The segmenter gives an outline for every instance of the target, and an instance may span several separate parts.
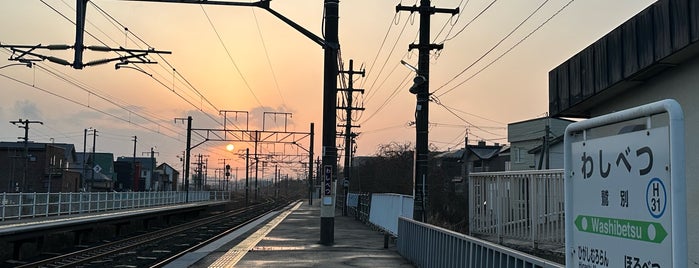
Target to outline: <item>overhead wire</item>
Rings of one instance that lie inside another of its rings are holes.
[[[280,88],[276,74],[272,65],[271,61],[264,37],[258,19],[256,15],[255,8],[251,8],[252,13],[255,20],[255,22],[262,45],[271,74],[277,91],[279,93],[280,99],[285,110],[289,110],[285,99]]]
[[[498,47],[507,39],[511,36],[527,22],[531,18],[549,2],[549,0],[545,0],[531,13],[522,21],[488,50],[477,59],[441,86],[435,90],[434,90],[432,94],[437,92],[456,79],[474,66],[487,56]]]
[[[408,72],[406,76],[405,76],[400,84],[396,87],[395,87],[393,91],[385,101],[370,115],[365,119],[362,121],[362,125],[368,121],[378,114],[382,109],[386,107],[389,102],[396,96],[400,89],[404,87],[410,79],[409,78],[412,73]]]
[[[367,73],[371,73],[375,64],[379,57],[380,53],[381,52],[390,33],[390,31],[393,27],[393,21],[398,17],[400,13],[398,12],[397,11],[394,15],[394,17],[390,23],[389,21],[389,26],[376,53],[376,54],[370,65],[368,70]],[[364,87],[365,84],[367,80],[366,78],[361,84],[360,87]]]
[[[439,38],[443,32],[446,28],[447,25],[451,25],[450,29],[446,34],[445,36],[449,36],[449,35],[454,27],[458,22],[461,17],[461,12],[457,13],[459,14],[455,14],[450,17],[444,24],[440,30],[435,36],[432,43],[436,43]],[[466,0],[465,4],[464,1],[465,0],[461,0],[459,4],[458,5],[460,11],[463,11],[468,4],[470,0]]]
[[[41,2],[55,12],[68,21],[74,25],[77,24],[73,20],[66,16],[61,12],[54,7],[47,3],[43,0],[41,0]],[[196,108],[198,106],[193,103],[185,98],[180,94],[175,91],[173,87],[171,90],[174,93],[183,100],[191,105]],[[101,41],[101,39],[97,37],[88,31],[84,32],[105,46],[108,46],[105,42]],[[167,85],[155,78],[151,75],[148,75],[152,78],[159,83],[167,88],[171,88],[167,86]],[[103,12],[103,10],[97,6],[93,3],[92,2],[93,5]],[[118,21],[114,21],[118,23],[121,25]],[[143,71],[143,72],[147,74],[147,72]],[[116,53],[119,54],[121,57],[120,53]],[[112,18],[114,17],[108,16]]]
[[[433,97],[432,101],[436,104],[442,107],[450,113],[462,121],[475,128],[487,133],[494,135],[500,135],[495,133],[494,133],[484,129],[478,126],[473,124],[467,120],[460,116],[450,109],[445,106],[441,105],[441,103],[438,99],[434,99]]]
[[[25,82],[10,76],[4,74],[0,74],[0,76],[4,77],[15,82],[38,90],[45,93],[64,100],[79,106],[86,108],[115,119],[120,121],[138,126],[141,128],[153,133],[160,134],[173,139],[179,141],[179,139],[154,130],[151,128],[130,122],[116,115],[79,102],[70,98],[61,95],[53,92],[45,88]]]
[[[475,73],[453,87],[437,96],[440,97],[454,90],[465,83],[469,81],[476,76],[488,68],[493,64],[509,53],[535,33],[564,10],[566,8],[576,0],[571,0],[568,2],[551,16],[528,34],[521,39],[516,43],[493,60]]]
[[[459,35],[469,26],[482,15],[494,5],[497,1],[498,0],[494,0],[489,4],[467,23],[453,36],[449,37],[447,35],[442,43],[449,41],[453,39]]]
[[[174,92],[175,92],[174,79],[176,79],[194,93],[202,100],[203,100],[217,112],[220,110],[205,96],[185,77],[164,57],[160,53],[155,54],[170,68],[166,69],[164,65],[160,65],[164,70],[173,72],[173,86],[171,87],[159,80],[144,70],[139,66],[134,67],[137,69],[148,75],[162,85]],[[134,33],[123,24],[103,9],[93,2],[90,2],[92,6],[96,8],[102,16],[116,28],[121,31],[122,29],[126,35],[127,33],[127,39],[129,39],[136,43],[131,37],[128,37],[128,33],[132,33],[132,36],[142,43],[148,48],[153,48],[150,44]],[[200,107],[187,100],[181,94],[175,94],[179,97],[187,102],[194,107],[203,112],[213,121],[217,122],[217,119],[207,113]],[[163,75],[158,73],[161,77],[165,77]],[[193,98],[190,94],[189,98]],[[154,70],[148,66],[149,69]]]
[[[264,107],[264,106],[255,93],[235,61],[232,56],[229,50],[215,26],[205,9],[202,5],[200,5],[201,9],[205,15],[209,23],[216,35],[221,45],[224,49],[228,57],[234,68],[241,78],[241,79],[246,87],[259,105],[260,107]]]
[[[204,100],[212,107],[218,112],[218,108],[212,103],[185,77],[181,73],[177,71],[175,67],[165,58],[159,54],[157,55],[169,66],[173,73],[173,85],[172,87],[166,84],[159,79],[150,74],[139,67],[141,66],[136,66],[136,69],[148,75],[159,84],[168,89],[183,100],[199,110],[206,116],[216,123],[220,123],[217,119],[210,114],[206,112],[195,104],[190,101],[175,90],[174,78],[176,78],[182,83],[197,94],[200,98]],[[119,29],[114,23],[116,23],[124,29],[124,31],[129,32],[128,28],[126,27],[108,13],[95,4],[92,3],[101,13],[106,19],[107,17],[109,22],[113,21],[112,25],[113,25]],[[153,47],[151,46],[136,34],[131,34],[136,38],[142,43],[146,45],[149,48]],[[161,65],[161,67],[165,67]],[[151,70],[153,69],[149,67]]]
[[[368,89],[366,89],[367,92],[367,96],[364,100],[368,103],[376,93],[373,89],[381,74],[386,66],[394,51],[397,46],[398,42],[403,34],[410,20],[406,18],[406,21],[400,31],[397,38],[389,52],[378,73],[372,83]],[[414,14],[411,14],[410,17],[414,16]],[[387,79],[389,78],[384,78]]]

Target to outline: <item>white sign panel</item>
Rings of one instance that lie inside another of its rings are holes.
[[[672,207],[670,187],[671,178],[670,169],[670,147],[668,126],[647,130],[571,143],[571,154],[572,198],[566,198],[573,203],[572,215],[573,223],[568,223],[566,228],[573,228],[572,261],[572,267],[588,268],[615,267],[667,268],[672,266]]]

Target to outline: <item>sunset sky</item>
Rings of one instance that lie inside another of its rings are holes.
[[[78,70],[45,61],[36,63],[34,67],[10,66],[10,50],[0,49],[0,141],[15,141],[25,133],[9,121],[23,119],[42,121],[44,125],[32,124],[29,133],[30,141],[72,143],[82,153],[84,129],[92,127],[98,130],[96,151],[114,153],[116,157],[133,155],[133,136],[138,136],[137,157],[154,147],[159,164],[165,162],[177,168],[182,167],[177,157],[185,148],[186,125],[173,119],[193,115],[193,128],[222,128],[223,119],[218,110],[248,111],[250,130],[264,129],[269,130],[286,131],[308,132],[310,123],[315,122],[316,156],[321,154],[323,52],[321,47],[264,10],[250,7],[232,7],[105,0],[93,0],[88,5],[85,45],[90,45],[171,51],[172,55],[149,55],[157,64],[138,64],[144,72],[129,68],[115,70],[114,62]],[[461,8],[460,15],[436,14],[432,16],[432,41],[444,44],[444,50],[432,52],[430,89],[437,101],[430,104],[430,143],[442,151],[462,147],[467,130],[470,141],[485,140],[489,143],[507,143],[506,124],[544,116],[548,109],[548,72],[652,3],[648,0],[517,0],[433,0],[432,5],[443,8]],[[415,0],[345,0],[340,2],[340,30],[341,56],[346,68],[352,58],[356,69],[364,66],[366,77],[355,76],[354,86],[367,90],[358,100],[367,110],[358,114],[353,124],[358,125],[357,155],[374,155],[379,144],[414,142],[415,131],[409,122],[414,121],[415,96],[408,92],[413,74],[400,60],[417,66],[417,51],[408,52],[408,44],[417,41],[419,15],[395,11],[396,4],[413,5]],[[2,0],[0,43],[18,45],[75,44],[75,0]],[[295,0],[274,0],[270,7],[322,37],[323,1]],[[193,150],[193,154],[208,154],[210,171],[221,166],[219,159],[234,158],[233,166],[244,167],[244,161],[226,150],[225,143],[207,142]],[[72,51],[35,50],[40,54],[72,61]],[[86,51],[84,61],[116,57],[115,53]],[[274,150],[295,153],[292,148],[260,148],[261,154]],[[228,121],[245,128],[244,114],[232,119]],[[249,143],[234,143],[236,150],[253,147]],[[292,113],[291,117],[275,116],[271,113]],[[88,137],[87,151],[92,150],[92,137]],[[203,139],[195,135],[193,145]]]

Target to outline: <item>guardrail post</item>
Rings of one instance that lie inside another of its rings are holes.
[[[47,192],[46,195],[46,201],[45,216],[48,217],[49,215],[49,197],[50,193]]]
[[[537,175],[532,174],[528,176],[529,180],[530,204],[529,203],[530,211],[529,210],[530,218],[530,224],[531,240],[533,248],[535,249],[539,246],[537,244],[538,234],[539,213],[538,206],[538,197],[537,193],[539,188],[539,179]],[[547,192],[543,194],[548,194]]]
[[[62,199],[63,193],[59,193],[58,196],[58,201],[57,208],[58,206],[57,212],[60,217],[62,210]]]
[[[37,193],[35,192],[33,193],[32,204],[31,217],[34,218],[36,217],[37,198]]]
[[[5,191],[4,193],[3,191],[2,198],[3,205],[2,208],[2,221],[6,220],[5,219],[6,211],[6,206],[8,202]]]
[[[495,197],[493,198],[494,202],[493,206],[495,207],[497,223],[496,224],[496,230],[498,241],[498,243],[503,244],[502,223],[502,206],[504,202],[500,199],[503,198],[503,193],[502,176],[498,175],[496,178],[496,186],[497,188],[495,192]]]

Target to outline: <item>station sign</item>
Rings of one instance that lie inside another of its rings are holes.
[[[325,196],[333,195],[332,194],[332,166],[330,165],[325,165],[324,168],[324,180],[323,187],[324,191],[323,192]]]
[[[574,267],[671,267],[672,243],[668,236],[672,235],[672,203],[670,197],[671,182],[668,126],[653,129],[581,141],[572,143],[572,184],[574,195],[571,200],[574,205],[573,225],[567,224],[573,228],[575,256],[572,261]]]

